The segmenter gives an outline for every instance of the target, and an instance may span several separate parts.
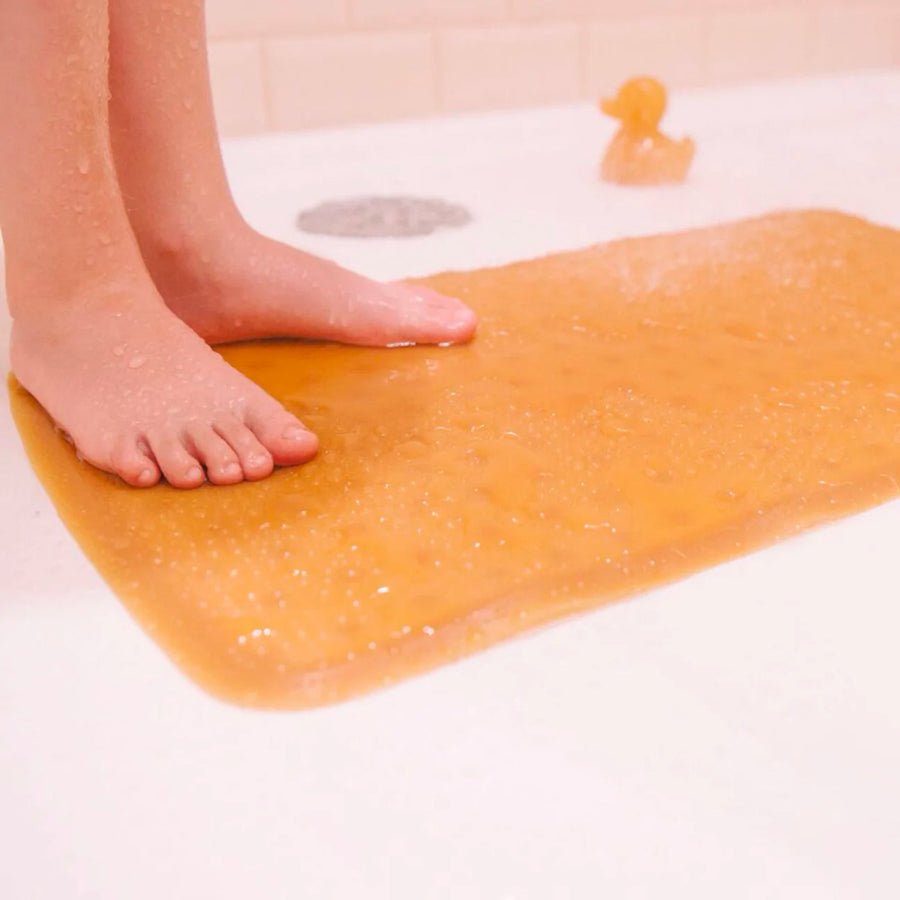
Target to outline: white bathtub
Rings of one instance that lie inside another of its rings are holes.
[[[668,898],[895,898],[900,895],[900,651],[899,503],[894,503],[595,614],[582,616],[364,699],[310,713],[272,714],[239,710],[210,699],[182,676],[133,622],[80,554],[32,475],[4,406],[0,419],[0,893],[2,900],[204,900],[208,898]],[[249,219],[262,230],[383,278],[494,263],[625,235],[685,227],[787,207],[833,206],[900,227],[900,71],[692,95],[676,98],[667,129],[697,137],[700,153],[691,183],[678,189],[618,190],[595,181],[596,162],[612,127],[587,106],[233,142],[225,150],[236,194]],[[330,197],[398,191],[436,195],[469,205],[477,220],[469,228],[420,239],[366,242],[302,236],[292,226],[298,209]]]

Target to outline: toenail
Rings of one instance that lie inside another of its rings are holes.
[[[261,454],[251,454],[247,459],[247,465],[251,468],[259,468],[268,465],[270,461],[269,457]]]
[[[201,480],[204,478],[202,469],[198,466],[191,466],[185,474],[186,479],[193,481]]]
[[[310,433],[309,430],[300,425],[289,425],[283,432],[284,439],[294,441],[303,439]]]
[[[241,473],[241,468],[239,464],[235,462],[233,462],[226,465],[223,469],[223,474],[229,477],[237,475]]]
[[[155,480],[153,470],[146,468],[140,472],[137,479],[139,484],[149,485]]]

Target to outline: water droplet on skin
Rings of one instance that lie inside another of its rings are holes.
[[[140,355],[136,355],[129,360],[128,365],[129,369],[135,369],[139,368],[145,364],[146,358]]]
[[[185,97],[182,101],[184,108],[189,111],[193,108],[194,103],[191,98]]]
[[[80,201],[75,200],[72,207],[75,212],[81,214],[84,210],[84,204]]]
[[[88,157],[83,157],[78,160],[77,166],[79,173],[83,175],[87,175],[90,171],[90,161]]]
[[[110,236],[102,233],[99,237],[100,242],[103,246],[107,246],[111,244],[112,240]]]
[[[113,355],[120,356],[124,355],[125,349],[124,345],[120,345],[113,348]]]

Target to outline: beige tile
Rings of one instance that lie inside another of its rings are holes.
[[[439,68],[442,108],[449,111],[500,108],[550,104],[575,100],[580,94],[583,55],[579,30],[575,24],[508,25],[507,26],[447,30],[439,34]]]
[[[694,11],[699,13],[715,11],[751,10],[761,8],[777,8],[794,7],[800,5],[822,2],[822,0],[692,0]]]
[[[269,40],[264,43],[271,101],[272,123],[277,129],[298,129],[402,118],[430,114],[437,110],[433,42],[429,34],[399,32],[379,34],[355,34],[320,37]]]
[[[845,4],[839,7],[831,6],[823,10],[817,18],[815,31],[814,62],[817,69],[827,71],[854,68],[870,68],[900,65],[900,2],[872,4]]]
[[[788,76],[808,72],[812,66],[814,15],[808,6],[782,7],[716,13],[710,19],[710,48],[711,78],[717,82]]]
[[[259,42],[255,40],[220,40],[210,42],[209,52],[210,72],[217,123],[220,133],[226,137],[263,131],[266,127],[265,96],[262,55]]]
[[[395,27],[451,25],[499,21],[505,18],[507,13],[507,0],[349,0],[351,24],[361,27]]]
[[[339,29],[347,25],[346,0],[206,0],[206,16],[208,33],[211,37],[282,36]]]
[[[631,21],[597,22],[591,25],[588,37],[588,65],[587,86],[589,96],[594,97],[614,91],[621,82],[636,75],[651,75],[660,79],[669,87],[690,86],[704,83],[708,77],[707,54],[707,32],[705,18],[691,14],[682,14],[675,16],[644,18]]]
[[[608,19],[636,18],[640,16],[687,11],[699,0],[510,0],[510,8],[513,16],[525,19],[543,18],[560,19],[571,17],[594,17]]]
[[[512,16],[525,19],[537,19],[541,18],[562,19],[569,17],[587,15],[596,7],[603,7],[602,12],[607,12],[615,0],[510,0],[510,9]]]
[[[835,0],[687,0],[695,13],[706,13],[722,11],[736,11],[805,9],[812,10],[837,1]],[[854,0],[846,0],[848,4]]]

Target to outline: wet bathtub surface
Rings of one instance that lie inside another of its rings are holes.
[[[888,898],[900,892],[900,869],[892,858],[900,828],[900,686],[896,554],[900,507],[897,502],[607,610],[569,621],[366,699],[306,714],[269,714],[227,707],[201,693],[164,658],[85,562],[37,485],[4,409],[0,418],[0,540],[0,895],[4,898],[385,897],[693,897]],[[596,164],[613,125],[584,107],[233,142],[225,149],[236,194],[249,219],[266,232],[382,278],[493,264],[622,236],[689,227],[784,208],[833,206],[900,228],[900,72],[677,96],[668,127],[697,137],[700,151],[690,182],[676,189],[622,190],[595,181]],[[437,195],[472,209],[472,225],[421,239],[361,241],[302,235],[294,228],[297,211],[331,198],[375,193]]]

